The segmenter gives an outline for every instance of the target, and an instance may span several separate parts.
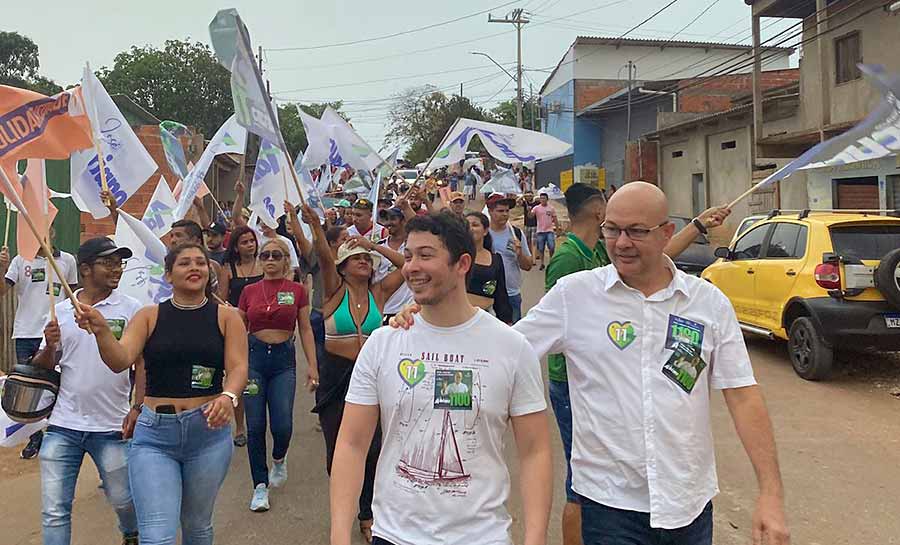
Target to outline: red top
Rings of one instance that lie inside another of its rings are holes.
[[[296,325],[299,309],[309,305],[306,289],[303,285],[286,279],[272,280],[267,278],[245,287],[240,296],[239,307],[247,316],[249,334],[265,329],[293,331]]]

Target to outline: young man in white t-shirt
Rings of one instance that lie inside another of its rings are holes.
[[[510,488],[508,469],[503,457],[503,437],[511,422],[519,454],[526,545],[545,545],[551,500],[552,461],[543,385],[538,360],[526,339],[492,316],[467,302],[466,281],[476,248],[465,224],[450,212],[414,218],[407,225],[406,263],[402,271],[417,303],[422,306],[421,317],[409,331],[381,327],[370,336],[358,357],[346,399],[346,407],[335,454],[331,485],[332,545],[349,545],[361,487],[366,452],[380,418],[384,442],[378,462],[374,500],[374,543],[382,545],[423,545],[451,543],[477,543],[481,545],[509,545],[511,518],[505,507]]]

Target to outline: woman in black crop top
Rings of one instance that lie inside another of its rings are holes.
[[[506,286],[504,264],[501,256],[492,251],[492,243],[489,231],[489,220],[485,215],[479,212],[468,212],[466,216],[477,250],[467,285],[469,300],[472,305],[487,310],[492,308],[496,317],[507,324],[512,324],[512,307],[509,302]]]
[[[258,241],[255,233],[249,226],[243,225],[236,228],[232,233],[227,247],[222,269],[222,276],[219,281],[219,298],[234,307],[238,307],[241,294],[244,288],[259,281],[263,278],[262,265],[257,261],[258,247]],[[234,445],[240,447],[247,446],[244,405],[241,397],[235,410]]]
[[[113,372],[122,372],[134,361],[139,369],[143,367],[146,377],[146,391],[143,408],[137,422],[128,456],[129,477],[142,541],[174,544],[181,525],[183,543],[213,544],[212,514],[218,491],[226,476],[233,452],[230,427],[235,403],[245,388],[248,374],[248,349],[246,328],[237,310],[210,301],[210,261],[205,248],[192,242],[171,249],[165,260],[166,279],[173,287],[173,298],[156,306],[143,307],[134,317],[118,341],[104,318],[94,307],[79,305],[79,325],[94,332],[102,359]]]

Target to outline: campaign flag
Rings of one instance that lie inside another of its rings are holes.
[[[22,187],[22,202],[40,237],[43,241],[48,239],[50,227],[57,214],[57,208],[49,201],[49,192],[46,180],[45,161],[41,159],[29,159],[24,174],[19,180]],[[25,227],[17,229],[17,251],[24,259],[33,260],[40,249],[40,243],[31,230]]]
[[[163,148],[169,168],[181,179],[186,178],[189,171],[183,148],[179,139],[180,136],[189,134],[187,127],[179,123],[172,121],[164,121],[160,123],[160,136]]]
[[[65,159],[74,151],[93,147],[90,128],[79,86],[50,97],[29,90],[0,85],[0,160],[4,162],[30,158]]]
[[[506,169],[498,168],[493,172],[490,180],[482,186],[480,192],[483,194],[500,193],[505,194],[514,194],[518,195],[522,193],[516,174],[510,169]]]
[[[301,166],[308,168],[315,168],[324,165],[330,166],[331,143],[330,132],[327,125],[320,120],[309,114],[304,111],[297,105],[298,114],[303,125],[307,137],[308,143]],[[330,172],[330,167],[325,169]]]
[[[260,220],[273,228],[277,227],[277,221],[284,213],[284,204],[286,200],[296,205],[301,201],[296,187],[290,179],[289,169],[293,167],[287,163],[286,157],[277,145],[266,139],[262,139],[251,186],[249,209],[258,213]]]
[[[400,149],[398,146],[385,160],[378,169],[378,173],[384,177],[388,177],[392,175],[395,169]]]
[[[124,293],[136,299],[145,305],[157,304],[172,297],[172,286],[164,279],[164,263],[166,248],[156,235],[141,221],[120,210],[115,235],[117,246],[129,248],[134,255],[126,261],[117,291]]]
[[[319,215],[320,219],[324,219],[325,215],[321,199],[321,195],[314,180],[308,168],[302,166],[304,156],[302,150],[294,161],[294,170],[298,173],[298,177],[305,202]],[[320,180],[324,174],[320,174]]]
[[[373,150],[371,146],[360,137],[348,122],[329,106],[327,106],[321,117],[321,121],[332,127],[333,137],[338,144],[341,155],[345,157],[352,167],[360,170],[373,171],[386,162]]]
[[[141,220],[157,238],[161,238],[171,230],[171,226],[174,221],[173,215],[176,204],[176,199],[168,185],[167,181],[161,176],[156,188],[147,207]]]
[[[846,132],[813,147],[753,187],[756,190],[786,178],[798,170],[835,166],[896,155],[900,152],[900,74],[887,74],[882,66],[862,65],[858,65],[870,83],[882,92],[883,97],[877,107],[859,124]]]
[[[547,187],[542,188],[538,191],[538,195],[545,194],[552,200],[562,200],[566,198],[563,193],[554,183],[549,183]]]
[[[129,199],[158,168],[152,157],[140,141],[101,83],[87,65],[83,71],[82,90],[86,110],[90,118],[93,136],[103,155],[107,185],[119,208]],[[97,220],[110,214],[99,195],[101,184],[100,167],[96,150],[92,148],[72,153],[70,166],[71,174],[71,189],[74,202],[81,211],[88,212]]]
[[[310,168],[315,168],[323,164],[339,167],[350,167],[358,170],[369,171],[384,162],[379,158],[375,161],[371,157],[377,157],[368,145],[363,142],[338,114],[327,107],[322,119],[317,119],[303,111],[298,105],[298,112],[308,140],[308,145],[304,158],[303,166]],[[340,119],[341,126],[324,121],[326,116],[330,110],[330,120]],[[369,161],[365,160],[359,155],[360,151],[368,155]],[[375,162],[374,167],[369,166],[369,162]]]
[[[209,25],[210,36],[217,58],[231,73],[231,87],[237,122],[246,129],[278,145],[280,149],[285,150],[284,142],[277,124],[277,120],[270,100],[265,89],[259,69],[254,58],[248,30],[234,8],[220,10]]]
[[[453,128],[444,138],[438,147],[430,166],[432,169],[455,164],[465,160],[465,153],[473,137],[477,135],[489,154],[507,164],[529,162],[557,157],[570,152],[571,145],[552,136],[534,131],[481,121],[459,118]]]
[[[194,197],[198,195],[204,178],[216,155],[223,153],[238,153],[243,154],[248,131],[237,121],[236,115],[232,115],[217,131],[207,146],[194,168],[190,170],[187,177],[183,181],[183,189],[178,198],[178,203],[174,212],[174,219],[177,221],[184,218],[192,204]]]
[[[17,446],[29,440],[30,436],[46,427],[48,423],[46,419],[40,420],[39,422],[26,424],[14,421],[0,408],[0,447],[8,448]],[[48,391],[44,393],[38,407],[46,407],[52,400],[53,394]],[[3,376],[0,379],[0,390],[1,392],[7,377]]]
[[[2,193],[5,201],[14,211],[19,212],[26,209],[22,201],[22,185],[16,167],[16,161],[10,162],[0,162],[0,193]]]

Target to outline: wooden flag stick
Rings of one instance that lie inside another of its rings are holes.
[[[441,141],[429,159],[425,166],[411,185],[409,189],[404,196],[404,198],[408,198],[412,190],[417,186],[419,181],[427,170],[444,144],[447,138],[452,132],[458,124],[460,118],[457,118],[445,134]]]
[[[50,321],[56,321],[56,316],[55,306],[56,302],[55,299],[53,281],[53,277],[52,270],[48,270],[46,274],[48,289],[48,295],[50,307],[49,310],[49,315]],[[51,247],[48,240],[45,239],[45,245]]]
[[[4,200],[6,208],[5,229],[3,246],[8,248],[8,243],[10,227],[10,223],[12,212],[12,210],[8,202],[9,201]]]

